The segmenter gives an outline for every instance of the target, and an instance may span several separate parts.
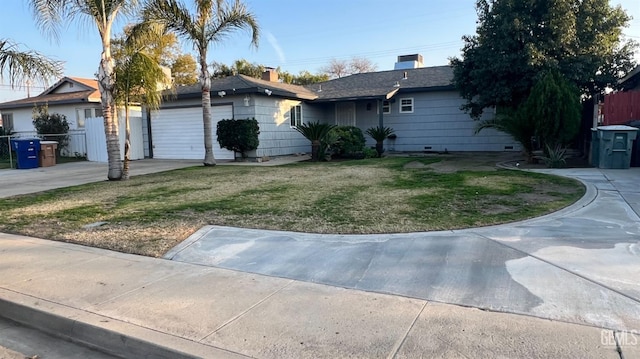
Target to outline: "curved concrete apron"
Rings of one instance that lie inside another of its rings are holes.
[[[362,290],[400,295],[434,301],[528,315],[619,330],[640,331],[640,217],[640,169],[620,170],[575,169],[542,171],[577,178],[587,185],[586,196],[571,207],[547,216],[527,221],[498,226],[453,231],[375,235],[324,235],[211,226],[204,227],[164,256],[173,260]]]

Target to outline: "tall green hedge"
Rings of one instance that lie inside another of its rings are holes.
[[[242,158],[246,158],[246,152],[254,150],[258,148],[259,144],[258,136],[260,132],[258,122],[255,118],[248,118],[246,119],[240,119],[236,120],[232,119],[227,119],[219,121],[217,125],[217,129],[216,133],[217,139],[221,147],[232,151],[241,153]]]

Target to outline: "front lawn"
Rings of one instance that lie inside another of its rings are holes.
[[[366,160],[322,163],[304,163],[275,167],[237,166],[196,167],[150,175],[134,177],[129,181],[91,184],[0,200],[0,231],[66,241],[152,256],[160,256],[205,224],[322,233],[385,233],[442,230],[496,224],[538,216],[568,206],[583,195],[584,187],[574,180],[527,172],[494,169],[486,166],[468,166],[469,161],[453,156],[430,157],[396,157]],[[103,226],[88,228],[83,226],[100,221],[109,222]]]

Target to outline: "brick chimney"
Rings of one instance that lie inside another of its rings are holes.
[[[266,67],[262,75],[262,80],[268,81],[271,82],[278,82],[279,78],[278,73],[275,68]]]

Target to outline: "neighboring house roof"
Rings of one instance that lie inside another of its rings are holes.
[[[36,105],[54,105],[80,103],[100,103],[100,94],[98,88],[98,83],[96,80],[76,77],[64,77],[37,96],[11,101],[0,103],[0,109],[8,109],[32,107]],[[68,82],[77,87],[77,91],[67,92],[55,92]]]
[[[270,95],[307,100],[313,100],[318,96],[312,91],[301,86],[288,84],[284,83],[267,81],[253,78],[241,74],[212,80],[211,87],[211,96],[215,96],[219,92],[224,91],[225,95],[258,93],[264,95]],[[197,84],[188,86],[181,86],[176,89],[175,93],[178,99],[189,98],[199,98],[201,95],[201,85]]]
[[[453,78],[453,69],[449,66],[438,66],[421,68],[375,72],[356,74],[320,83],[305,86],[306,88],[315,92],[318,96],[316,102],[334,101],[356,99],[389,99],[397,93],[401,93],[446,90],[451,90],[455,88],[452,82]]]
[[[623,90],[627,90],[634,89],[640,86],[640,66],[638,66],[628,74],[618,82],[623,86]]]

